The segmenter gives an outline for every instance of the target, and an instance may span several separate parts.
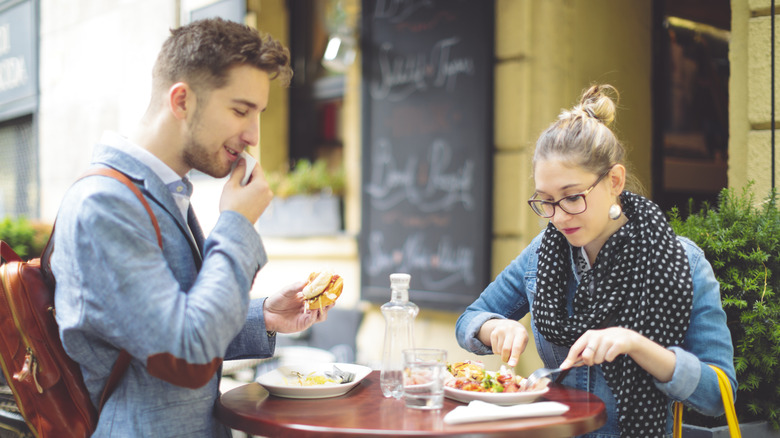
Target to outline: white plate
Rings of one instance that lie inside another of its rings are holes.
[[[473,400],[478,400],[499,405],[513,405],[533,402],[538,398],[549,391],[549,386],[540,390],[515,392],[511,393],[495,393],[468,391],[453,388],[445,385],[444,388],[444,395],[448,398],[465,403],[468,403]]]
[[[270,394],[281,397],[303,399],[312,399],[334,397],[345,394],[354,387],[371,372],[371,368],[355,364],[339,363],[311,363],[309,364],[295,364],[285,365],[258,377],[256,381],[268,390]],[[293,371],[306,375],[313,372],[321,373],[333,370],[333,364],[342,370],[355,373],[354,381],[344,384],[328,384],[312,386],[298,386],[287,384],[286,381],[294,380],[290,376]]]

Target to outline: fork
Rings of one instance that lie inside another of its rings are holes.
[[[340,383],[344,384],[352,382],[355,376],[355,373],[348,371],[344,371],[333,365],[333,373],[327,372],[324,373],[330,378],[337,377],[340,379]]]
[[[564,370],[560,367],[556,368],[543,368],[536,369],[531,375],[529,375],[526,381],[526,388],[532,388],[543,378],[550,376],[550,375],[559,373]],[[583,361],[579,361],[572,366],[573,367],[582,365]]]

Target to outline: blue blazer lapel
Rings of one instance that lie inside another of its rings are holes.
[[[204,242],[203,232],[195,218],[193,226],[188,225],[189,219],[183,217],[172,195],[169,190],[152,170],[126,153],[112,147],[98,144],[93,161],[98,162],[116,169],[126,174],[129,178],[142,184],[141,190],[150,200],[158,205],[168,213],[175,221],[178,227],[187,239],[199,270],[202,264],[202,249]]]

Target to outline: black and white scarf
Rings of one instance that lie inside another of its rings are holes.
[[[599,252],[593,267],[583,274],[574,298],[572,316],[567,312],[566,285],[571,273],[571,247],[563,235],[550,222],[545,232],[539,251],[537,286],[533,315],[538,330],[547,340],[561,346],[570,347],[586,330],[616,326],[631,329],[665,347],[680,345],[688,328],[691,311],[693,288],[687,256],[659,207],[644,197],[624,191],[621,199],[628,222],[611,236]],[[606,380],[616,399],[621,435],[633,437],[653,437],[664,436],[667,417],[667,397],[653,384],[653,377],[636,364],[628,355],[621,355],[612,362],[601,364]]]

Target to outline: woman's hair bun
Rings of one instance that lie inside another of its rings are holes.
[[[579,104],[573,108],[572,113],[576,114],[581,112],[588,116],[596,119],[608,126],[614,121],[615,117],[617,102],[619,95],[617,91],[613,86],[605,84],[606,85],[593,85],[583,93]]]

